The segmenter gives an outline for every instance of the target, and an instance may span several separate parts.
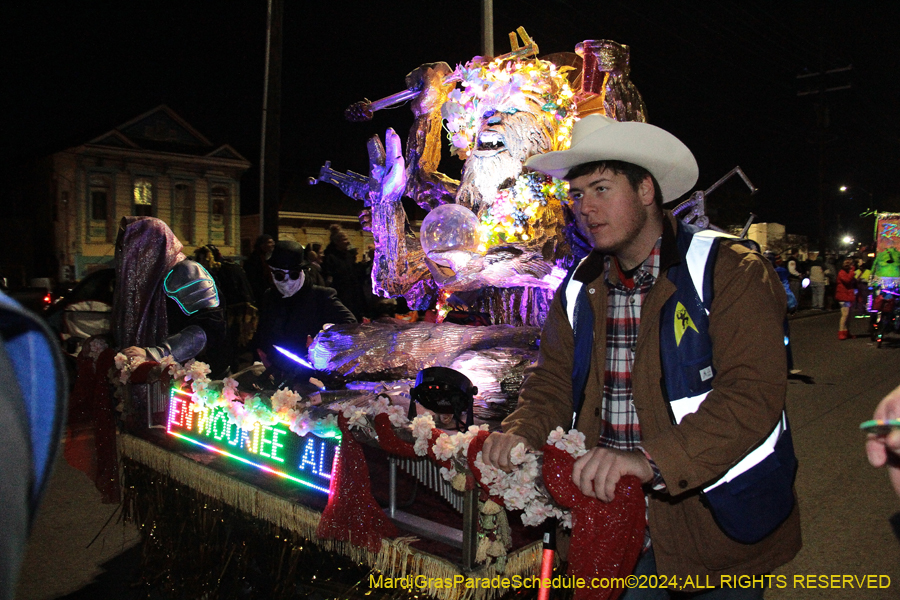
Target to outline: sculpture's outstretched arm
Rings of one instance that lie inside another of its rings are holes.
[[[374,292],[379,295],[404,296],[411,308],[419,307],[424,308],[430,303],[435,290],[419,241],[409,229],[406,213],[400,200],[407,185],[407,176],[400,138],[392,129],[388,129],[385,136],[385,146],[377,135],[369,140],[370,190],[367,199],[371,229],[375,242],[375,253],[372,276]]]
[[[455,81],[447,82],[452,71],[446,62],[424,64],[406,76],[407,88],[421,90],[410,106],[416,119],[407,138],[406,165],[408,181],[405,193],[423,208],[429,210],[441,204],[453,202],[459,182],[437,171],[441,157],[442,136],[442,117],[441,108],[450,92],[456,85]]]

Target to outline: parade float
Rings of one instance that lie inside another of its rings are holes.
[[[572,124],[581,116],[597,112],[622,120],[646,120],[643,101],[629,79],[629,47],[603,39],[581,42],[575,51],[538,58],[538,47],[520,27],[507,55],[475,58],[453,69],[441,63],[420,68],[407,77],[408,89],[380,101],[359,103],[346,110],[349,119],[368,119],[379,109],[409,100],[416,118],[405,147],[393,129],[369,141],[369,175],[333,170],[328,162],[315,181],[331,183],[358,200],[375,239],[373,290],[383,296],[403,296],[412,309],[435,309],[440,316],[434,323],[388,320],[327,328],[313,341],[304,373],[316,375],[320,391],[302,396],[289,389],[269,390],[246,374],[211,382],[203,362],[133,364],[123,355],[115,356],[115,377],[126,413],[138,414],[149,427],[120,435],[126,513],[142,530],[147,547],[145,561],[164,583],[183,594],[241,596],[264,590],[268,597],[294,597],[300,573],[336,574],[322,553],[338,554],[384,577],[415,577],[409,592],[440,598],[494,598],[514,590],[516,580],[539,575],[543,529],[557,522],[571,533],[568,575],[598,579],[603,586],[575,591],[575,598],[615,598],[624,590],[613,580],[630,574],[644,540],[645,502],[639,481],[625,477],[609,505],[582,495],[571,482],[572,462],[586,451],[581,433],[556,429],[540,451],[513,451],[514,470],[507,474],[482,464],[480,450],[488,434],[514,408],[525,368],[536,358],[541,324],[562,276],[590,247],[575,229],[564,182],[522,168],[529,155],[568,148]],[[437,171],[444,137],[464,165],[460,182]],[[703,191],[675,209],[680,219],[706,225]],[[400,199],[406,195],[428,211],[418,237],[412,233]],[[451,308],[489,316],[490,326],[473,327],[442,320]],[[107,348],[97,363],[111,363],[114,352]],[[226,589],[237,580],[248,589]],[[136,409],[136,397],[148,399]]]
[[[883,213],[876,214],[875,235],[876,248],[872,272],[873,271],[871,283],[882,289],[886,289],[896,293],[900,287],[900,213]]]
[[[900,213],[882,213],[876,213],[876,221],[874,233],[875,241],[875,253],[869,285],[872,291],[866,308],[871,317],[870,322],[871,337],[878,347],[882,345],[885,335],[900,332],[900,320],[898,316],[900,305],[897,300],[900,295]]]

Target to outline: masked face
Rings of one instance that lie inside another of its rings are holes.
[[[305,274],[302,269],[288,271],[271,267],[273,277],[274,285],[281,295],[285,298],[291,297],[301,289],[305,280]],[[296,279],[292,277],[296,275]]]

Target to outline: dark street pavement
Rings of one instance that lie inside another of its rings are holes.
[[[803,524],[804,548],[792,562],[775,572],[786,577],[787,586],[769,590],[765,597],[778,600],[796,598],[900,598],[900,545],[889,520],[900,510],[900,499],[893,492],[884,473],[870,467],[866,461],[859,424],[870,417],[877,402],[900,382],[900,344],[890,340],[878,349],[865,338],[837,341],[838,313],[806,314],[791,321],[796,366],[803,370],[789,382],[788,411],[800,465],[797,484]],[[118,522],[117,507],[100,504],[100,496],[88,479],[61,461],[57,468],[50,490],[40,512],[17,595],[17,600],[83,599],[101,600],[134,598],[137,591],[130,588],[140,556],[136,529]],[[794,578],[810,576],[870,575],[889,575],[892,584],[886,589],[799,589]],[[865,329],[861,320],[852,324],[851,332]]]
[[[129,584],[136,578],[140,547],[137,530],[131,525],[123,525],[119,518],[121,514],[119,505],[102,504],[100,493],[86,475],[70,466],[60,456],[49,488],[39,511],[21,575],[16,598],[24,600],[46,600],[64,598],[71,600],[129,599]]]
[[[790,382],[787,407],[800,466],[796,486],[800,502],[804,547],[793,561],[775,573],[788,575],[788,587],[769,591],[765,597],[775,599],[804,598],[900,598],[900,545],[889,521],[900,509],[900,499],[894,493],[884,472],[874,469],[868,464],[864,450],[864,434],[857,428],[861,422],[870,418],[878,401],[900,383],[900,337],[887,337],[879,349],[865,337],[842,341],[837,340],[838,313],[829,314],[791,320],[791,328],[796,366],[802,369],[802,379],[793,378]],[[889,575],[891,580],[890,589],[794,589],[794,575],[858,575],[864,574]],[[851,322],[851,333],[865,333],[864,319]]]

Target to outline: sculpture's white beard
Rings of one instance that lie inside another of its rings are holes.
[[[499,123],[483,125],[479,136],[484,136],[489,132],[489,139],[495,142],[501,139],[503,148],[498,151],[480,150],[476,141],[476,147],[466,161],[457,195],[457,202],[480,214],[484,207],[492,204],[499,188],[510,186],[522,172],[525,160],[530,156],[547,152],[551,147],[550,133],[543,125],[541,117],[523,110],[514,114],[503,114]]]
[[[492,156],[472,158],[468,161],[460,183],[457,202],[479,213],[484,207],[492,204],[499,188],[504,184],[515,180],[521,173],[523,169],[522,162],[511,156],[507,150]]]

